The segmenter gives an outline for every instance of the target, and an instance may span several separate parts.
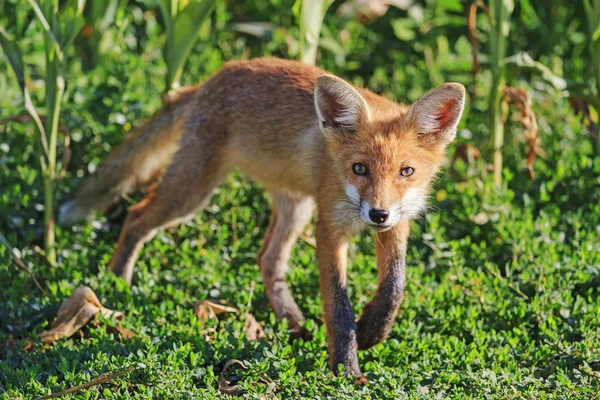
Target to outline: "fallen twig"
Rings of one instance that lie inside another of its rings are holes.
[[[96,378],[89,382],[84,384],[72,387],[50,395],[36,398],[36,400],[42,400],[60,397],[65,395],[87,389],[94,386],[104,383],[108,382],[118,377],[126,374],[131,372],[137,368],[135,366],[131,366],[121,371],[114,373],[106,373],[102,374]]]

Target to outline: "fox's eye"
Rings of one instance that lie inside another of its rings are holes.
[[[366,175],[368,171],[367,167],[364,164],[360,163],[355,163],[352,168],[354,173],[357,175]]]
[[[408,177],[414,174],[415,170],[411,167],[404,167],[406,168],[402,168],[400,172],[400,175],[404,177]]]

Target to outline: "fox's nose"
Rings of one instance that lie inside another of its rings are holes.
[[[383,209],[379,209],[371,208],[369,212],[369,218],[374,222],[379,224],[383,223],[387,220],[389,216],[389,212],[387,210]]]

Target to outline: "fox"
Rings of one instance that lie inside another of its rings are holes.
[[[445,160],[446,147],[455,137],[464,108],[465,87],[458,83],[446,83],[428,92],[411,105],[401,104],[349,83],[315,66],[276,58],[261,58],[241,61],[229,61],[214,75],[197,86],[185,89],[169,99],[160,111],[139,127],[101,163],[95,173],[85,178],[59,211],[59,223],[69,226],[87,217],[92,210],[105,211],[125,194],[137,190],[152,177],[159,176],[159,181],[143,200],[130,207],[109,266],[110,270],[131,284],[136,259],[143,245],[161,228],[174,226],[188,219],[207,206],[213,192],[230,172],[237,169],[252,180],[261,184],[271,197],[271,219],[257,261],[269,302],[278,319],[287,319],[290,332],[301,334],[304,315],[294,299],[286,279],[291,250],[316,211],[315,233],[317,262],[327,335],[327,345],[330,368],[361,378],[357,353],[386,339],[397,315],[406,285],[405,271],[410,222],[426,210],[428,193]],[[373,232],[378,273],[378,288],[356,321],[347,290],[348,240],[363,229]]]

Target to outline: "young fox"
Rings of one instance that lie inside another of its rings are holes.
[[[329,364],[336,370],[339,363],[350,373],[360,376],[356,349],[367,349],[387,337],[397,313],[405,285],[405,259],[410,220],[424,210],[430,185],[443,161],[446,146],[455,136],[464,105],[465,90],[461,84],[448,83],[430,91],[410,107],[401,105],[348,83],[315,67],[296,62],[271,58],[230,62],[202,85],[186,90],[137,130],[101,164],[96,174],[84,180],[70,201],[61,207],[60,218],[63,223],[73,223],[85,217],[92,209],[105,210],[125,193],[133,190],[160,171],[162,181],[144,200],[132,207],[122,229],[109,269],[130,282],[136,257],[144,242],[150,239],[158,228],[179,223],[207,205],[213,191],[230,171],[236,167],[270,191],[273,202],[272,219],[257,259],[269,300],[278,318],[287,318],[292,329],[299,333],[304,316],[295,302],[285,279],[291,249],[316,207],[319,213],[316,225],[317,255],[328,337]],[[346,271],[348,238],[365,227],[375,232],[379,288],[356,323],[347,293]]]

